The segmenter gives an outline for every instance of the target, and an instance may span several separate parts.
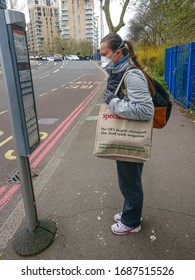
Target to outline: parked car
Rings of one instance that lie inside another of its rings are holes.
[[[32,56],[29,56],[30,61],[31,60],[35,60],[36,59],[35,56],[31,55]]]
[[[48,56],[47,59],[49,61],[54,61],[54,57],[52,56]]]
[[[42,55],[41,60],[48,60],[48,59],[46,55]]]
[[[62,61],[63,60],[61,55],[59,54],[55,54],[54,57],[54,61]]]
[[[41,60],[41,56],[37,55],[35,56],[35,60]]]
[[[80,60],[78,56],[74,55],[67,55],[66,58],[68,60]]]
[[[79,56],[79,59],[82,60],[90,60],[92,58],[89,56]]]

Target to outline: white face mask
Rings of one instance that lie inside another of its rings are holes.
[[[101,56],[101,67],[105,69],[112,66],[113,64],[112,59],[105,56]]]

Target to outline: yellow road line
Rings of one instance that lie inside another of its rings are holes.
[[[3,141],[1,142],[0,143],[0,147],[7,143],[8,142],[13,139],[13,136],[11,136],[9,137]]]
[[[0,147],[1,147],[5,144],[9,142],[9,141],[13,139],[13,136],[9,136],[11,137],[6,138],[4,141],[0,142]],[[40,135],[42,140],[47,138],[48,134],[49,133],[44,132],[40,132]],[[0,136],[3,135],[3,131],[0,131]]]
[[[40,138],[43,140],[47,138],[48,137],[48,133],[44,132],[40,132]]]
[[[15,150],[10,150],[5,153],[5,158],[11,160],[15,160],[16,158],[17,157],[12,155],[12,154],[14,151]]]

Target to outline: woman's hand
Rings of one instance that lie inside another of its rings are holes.
[[[112,99],[118,97],[114,95],[114,93],[110,92],[112,91],[106,90],[103,96],[103,98],[106,104],[109,104]]]

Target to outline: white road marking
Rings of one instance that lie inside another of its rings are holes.
[[[44,76],[39,78],[40,79],[42,79],[47,77],[51,74],[48,74]]]
[[[0,115],[5,113],[9,111],[7,110],[0,112]]]
[[[61,69],[58,69],[53,72],[54,73],[55,73],[59,71]]]
[[[40,94],[39,97],[42,96],[46,95],[48,93],[42,93],[44,94]]]

